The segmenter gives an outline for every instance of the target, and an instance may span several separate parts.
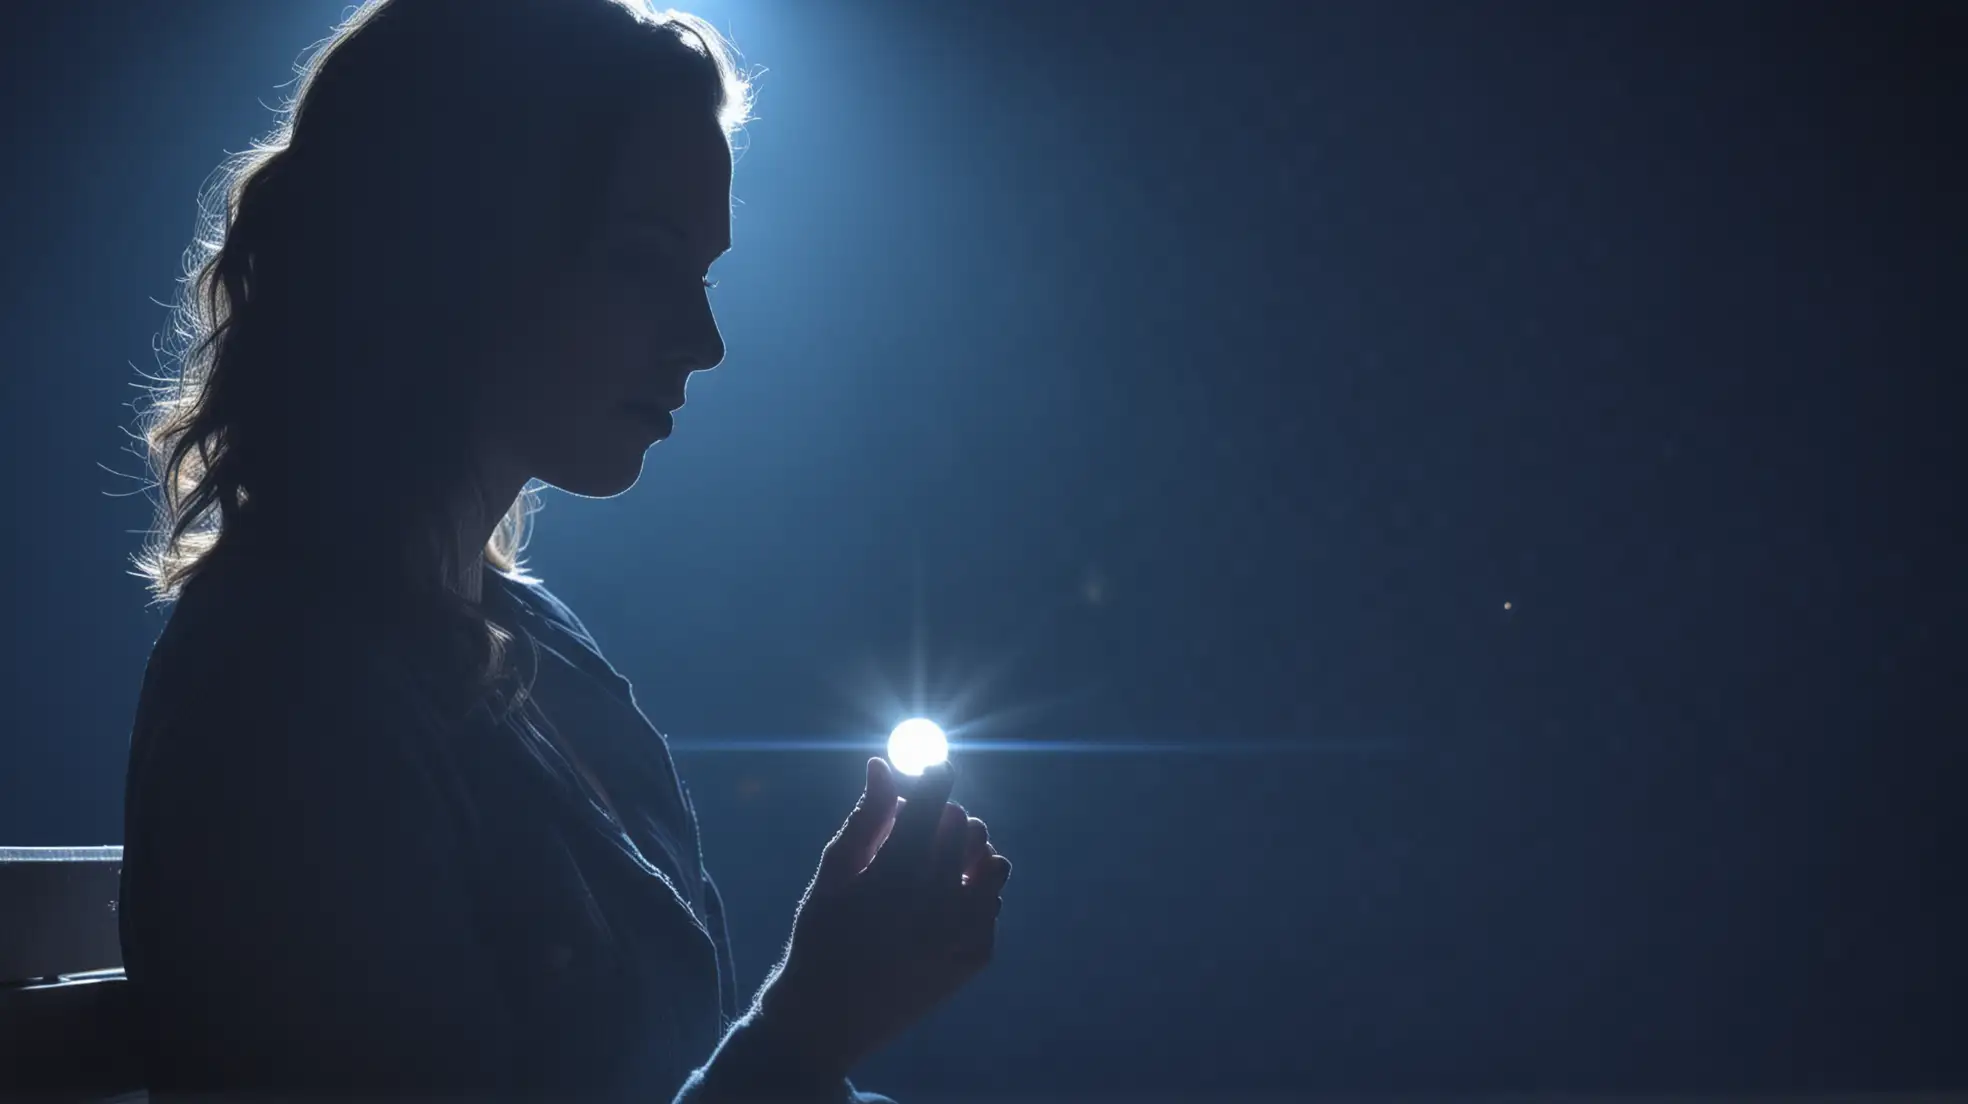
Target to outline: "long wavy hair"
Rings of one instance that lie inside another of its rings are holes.
[[[199,222],[140,428],[155,482],[156,524],[135,565],[159,601],[170,601],[225,545],[269,540],[340,573],[367,572],[433,594],[450,592],[476,550],[457,547],[461,517],[503,517],[481,554],[491,568],[517,575],[535,493],[530,488],[511,504],[467,501],[469,404],[488,320],[529,304],[583,241],[633,111],[714,112],[729,139],[748,118],[751,88],[728,42],[703,19],[632,0],[369,0],[307,54],[273,132],[222,163],[199,194]]]

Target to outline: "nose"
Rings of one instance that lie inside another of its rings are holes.
[[[686,324],[687,335],[679,352],[679,362],[691,372],[710,370],[718,366],[726,356],[726,347],[707,297],[700,301],[700,306]]]

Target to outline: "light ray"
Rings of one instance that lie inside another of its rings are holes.
[[[1390,740],[1286,740],[1264,741],[1199,738],[1186,740],[1154,739],[1003,739],[952,740],[950,750],[953,757],[981,754],[1090,755],[1165,755],[1238,756],[1328,754],[1399,754],[1409,750],[1405,742]],[[883,738],[874,736],[860,738],[787,736],[783,737],[701,737],[669,740],[671,750],[687,753],[845,753],[878,754],[883,748]]]

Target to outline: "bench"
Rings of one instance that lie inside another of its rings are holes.
[[[116,911],[122,855],[121,847],[0,848],[0,1098],[76,1101],[144,1100],[142,1072],[131,1038]]]

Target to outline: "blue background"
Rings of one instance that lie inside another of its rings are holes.
[[[884,1091],[1225,1098],[1229,1093],[1908,1088],[1968,1085],[1962,790],[1961,398],[1962,90],[1946,56],[1968,28],[1955,4],[937,3],[717,0],[700,5],[766,73],[736,180],[735,244],[712,295],[730,345],[631,494],[604,503],[549,496],[532,563],[594,631],[679,750],[731,908],[747,985],[769,966],[820,845],[854,798],[861,757],[913,710],[1031,750],[971,754],[959,793],[1016,863],[994,969],[864,1072]],[[264,130],[291,64],[341,13],[336,2],[41,3],[10,7],[0,58],[0,334],[9,632],[0,843],[118,843],[123,759],[141,664],[162,622],[126,563],[149,516],[125,433],[208,170]],[[742,749],[772,740],[833,741],[807,753]]]

